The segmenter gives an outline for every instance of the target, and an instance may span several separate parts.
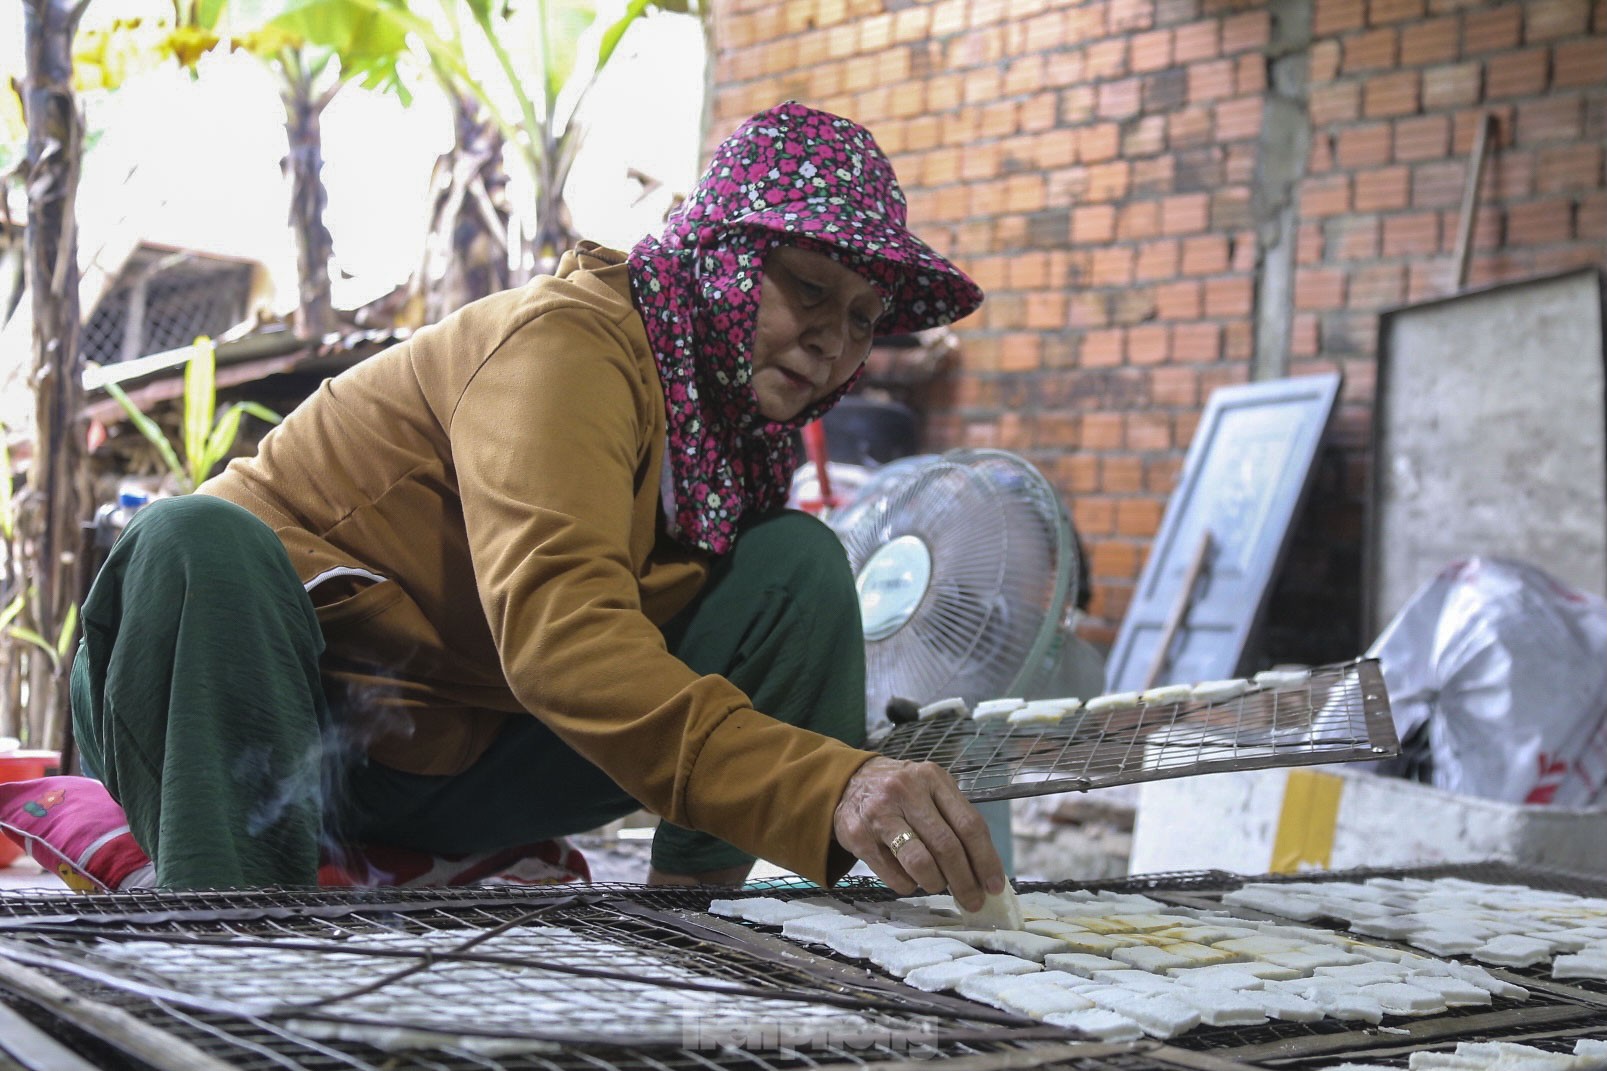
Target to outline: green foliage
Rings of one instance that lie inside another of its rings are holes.
[[[215,347],[210,339],[203,337],[197,339],[185,373],[181,448],[183,459],[158,424],[139,409],[122,389],[114,383],[107,383],[106,390],[121,406],[137,430],[154,445],[183,493],[193,492],[229,453],[237,437],[242,418],[248,414],[273,425],[282,421],[279,415],[255,402],[234,402],[220,414],[216,414]]]
[[[14,623],[29,599],[37,600],[38,592],[36,586],[30,586],[26,594],[20,593],[0,612],[0,630],[6,635],[28,643],[46,655],[51,663],[53,673],[59,673],[63,662],[69,654],[77,623],[78,607],[77,602],[69,604],[56,640],[52,643],[34,629]]]

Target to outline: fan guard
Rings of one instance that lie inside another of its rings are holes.
[[[990,449],[964,449],[903,459],[878,469],[850,504],[828,518],[847,552],[858,587],[866,633],[868,721],[873,734],[886,726],[885,705],[895,696],[922,703],[957,695],[969,702],[1020,694],[1056,656],[1075,566],[1071,528],[1056,492],[1031,464],[1013,453]]]

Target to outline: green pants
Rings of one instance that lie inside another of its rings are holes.
[[[73,723],[86,769],[101,778],[126,811],[134,835],[156,863],[158,884],[169,889],[313,884],[321,849],[343,841],[386,844],[444,854],[504,847],[590,829],[637,809],[636,801],[533,717],[511,719],[484,756],[462,774],[428,777],[383,767],[339,744],[345,711],[326,696],[318,669],[324,642],[310,601],[277,537],[250,512],[207,495],[158,501],[137,513],[100,572],[82,611],[83,634],[72,676]],[[864,737],[864,660],[857,601],[842,548],[828,528],[805,514],[781,511],[745,527],[732,552],[719,559],[699,597],[662,629],[670,650],[697,672],[726,676],[771,716],[857,745]],[[653,863],[663,871],[685,874],[737,865],[751,857],[709,835],[662,823],[654,841]]]

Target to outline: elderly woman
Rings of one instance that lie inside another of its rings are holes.
[[[852,576],[833,533],[813,518],[782,508],[796,463],[794,431],[832,406],[857,378],[875,336],[950,323],[981,303],[976,284],[905,229],[905,206],[888,161],[861,126],[791,102],[752,118],[719,148],[698,187],[661,234],[623,254],[585,243],[565,256],[554,275],[480,301],[328,382],[266,437],[256,457],[237,461],[193,496],[158,503],[138,514],[112,552],[83,610],[84,636],[73,674],[74,718],[86,762],[120,802],[165,888],[312,883],[322,846],[363,840],[443,853],[493,849],[584,830],[644,806],[661,816],[649,879],[656,882],[736,882],[758,854],[819,881],[836,881],[858,856],[897,891],[950,889],[968,907],[1003,887],[1003,870],[980,817],[941,770],[865,753],[863,642]]]

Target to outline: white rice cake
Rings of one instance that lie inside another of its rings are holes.
[[[797,917],[783,922],[781,930],[782,936],[794,940],[824,944],[831,933],[842,930],[866,927],[866,920],[857,916],[827,912]]]
[[[1496,977],[1478,965],[1441,961],[1436,964],[1440,971],[1484,989],[1496,997],[1507,999],[1527,1000],[1530,994],[1526,988]]]
[[[1229,1026],[1258,1025],[1267,1021],[1267,1017],[1258,998],[1260,994],[1253,992],[1246,993],[1190,987],[1178,987],[1173,994],[1179,1000],[1192,1007],[1200,1014],[1201,1022],[1214,1026]]]
[[[1021,698],[1002,698],[980,702],[972,710],[972,720],[986,720],[1005,717],[1026,705],[1026,701]]]
[[[1099,1006],[1118,1013],[1136,1022],[1145,1033],[1153,1037],[1168,1038],[1176,1036],[1198,1025],[1201,1021],[1198,1011],[1171,995],[1160,993],[1141,993],[1112,986],[1087,988],[1078,992]]]
[[[1174,926],[1180,921],[1178,916],[1173,915],[1145,912],[1146,913],[1114,914],[1107,916],[1108,920],[1126,930],[1145,932],[1163,930]]]
[[[1034,919],[1029,918],[1024,920],[1023,929],[1029,932],[1055,937],[1065,934],[1085,934],[1090,932],[1079,923],[1058,918]]]
[[[1592,950],[1583,953],[1558,955],[1552,962],[1552,978],[1558,980],[1576,978],[1607,979],[1607,955]]]
[[[1140,691],[1127,691],[1098,696],[1087,700],[1084,705],[1084,709],[1088,714],[1095,715],[1137,707],[1141,704]]]
[[[898,977],[902,978],[917,968],[966,956],[978,955],[977,950],[971,946],[951,938],[927,937],[871,948],[869,958],[880,967]]]
[[[1035,701],[1027,704],[1007,714],[1007,722],[1012,725],[1049,725],[1058,724],[1063,718],[1065,711],[1060,705],[1051,702]]]
[[[1326,1015],[1343,1020],[1358,1020],[1374,1023],[1381,1022],[1384,1008],[1375,998],[1360,992],[1359,988],[1330,979],[1308,978],[1297,978],[1267,985],[1274,991],[1293,993],[1320,1007]]]
[[[1491,939],[1473,951],[1473,955],[1482,962],[1515,967],[1526,967],[1551,959],[1551,947],[1547,942],[1518,934],[1506,934]],[[1415,935],[1411,943],[1417,944]]]
[[[1146,945],[1137,945],[1117,948],[1111,951],[1111,958],[1148,972],[1158,974],[1163,973],[1169,969],[1189,966],[1194,962],[1187,957],[1176,954],[1164,948]]]
[[[1021,930],[1024,922],[1021,907],[1017,900],[1015,890],[1007,879],[1003,889],[999,894],[987,894],[981,909],[972,913],[961,908],[960,917],[962,926],[969,929]]]
[[[1213,947],[1226,951],[1240,954],[1244,956],[1263,959],[1270,954],[1297,952],[1307,947],[1305,943],[1298,940],[1260,935],[1255,937],[1235,938],[1216,943]]]
[[[1050,1025],[1071,1029],[1100,1041],[1113,1042],[1136,1041],[1143,1037],[1143,1029],[1129,1018],[1111,1010],[1097,1007],[1082,1011],[1049,1013],[1043,1020]]]
[[[924,720],[945,715],[955,715],[962,718],[967,717],[969,712],[965,700],[960,697],[950,697],[926,704],[918,708],[917,715],[918,720]]]
[[[1166,974],[1178,984],[1189,986],[1225,990],[1247,990],[1263,988],[1265,979],[1248,969],[1249,964],[1232,963],[1196,967],[1171,969]]]
[[[1359,993],[1377,1000],[1387,1014],[1418,1015],[1436,1014],[1447,1009],[1446,1001],[1437,991],[1403,982],[1379,982],[1358,987]]]
[[[1012,955],[1042,963],[1047,955],[1066,952],[1069,946],[1064,940],[1022,930],[997,930],[986,933],[977,944],[991,951]]]
[[[1061,971],[1088,978],[1098,971],[1122,969],[1125,965],[1119,961],[1102,956],[1084,953],[1053,953],[1045,956],[1043,965],[1050,970]]]
[[[1042,970],[1038,964],[1012,956],[997,954],[980,954],[937,963],[911,970],[903,979],[905,984],[929,992],[955,989],[961,980],[972,975],[983,974],[1004,976],[1025,974]]]
[[[1144,942],[1129,935],[1063,932],[1055,935],[1056,939],[1066,943],[1066,951],[1094,955],[1107,955],[1117,948],[1144,944]]]
[[[1482,936],[1459,931],[1437,930],[1415,930],[1404,938],[1414,946],[1439,956],[1456,956],[1475,953],[1487,943]],[[1549,946],[1541,945],[1544,957],[1549,958]]]
[[[1236,938],[1256,936],[1259,931],[1248,927],[1208,924],[1186,924],[1155,931],[1157,935],[1173,939],[1208,945],[1214,945],[1222,941]]]
[[[1264,688],[1276,690],[1305,684],[1310,679],[1311,673],[1310,668],[1281,668],[1261,671],[1254,675],[1254,683]]]
[[[1117,987],[1136,992],[1157,993],[1170,993],[1177,987],[1177,983],[1169,977],[1133,968],[1122,968],[1117,970],[1096,972],[1090,979],[1093,984]]]
[[[1198,682],[1191,687],[1191,698],[1195,701],[1205,703],[1225,702],[1240,697],[1250,689],[1250,681],[1242,678]]]
[[[1053,1013],[1085,1010],[1095,1007],[1095,1003],[1079,993],[1046,980],[1039,973],[1013,977],[995,993],[1006,1011],[1040,1020]]]
[[[1245,998],[1257,1001],[1260,1009],[1268,1017],[1291,1022],[1312,1022],[1322,1019],[1324,1014],[1320,1006],[1305,998],[1292,993],[1262,988],[1244,991]]]
[[[1186,684],[1170,684],[1143,690],[1140,694],[1140,701],[1146,705],[1170,705],[1190,701],[1193,695],[1193,686]]]
[[[776,898],[763,896],[732,900],[718,900],[710,902],[710,913],[722,914],[760,925],[779,927],[790,920],[823,913],[822,908],[797,901],[786,901]]]
[[[1268,953],[1261,956],[1262,961],[1288,967],[1305,974],[1322,967],[1358,964],[1366,962],[1363,957],[1329,946],[1308,945],[1293,951]]]
[[[1476,1006],[1490,1004],[1493,998],[1490,992],[1461,979],[1446,975],[1415,972],[1405,979],[1409,984],[1436,992],[1445,1002],[1448,1007]]]

